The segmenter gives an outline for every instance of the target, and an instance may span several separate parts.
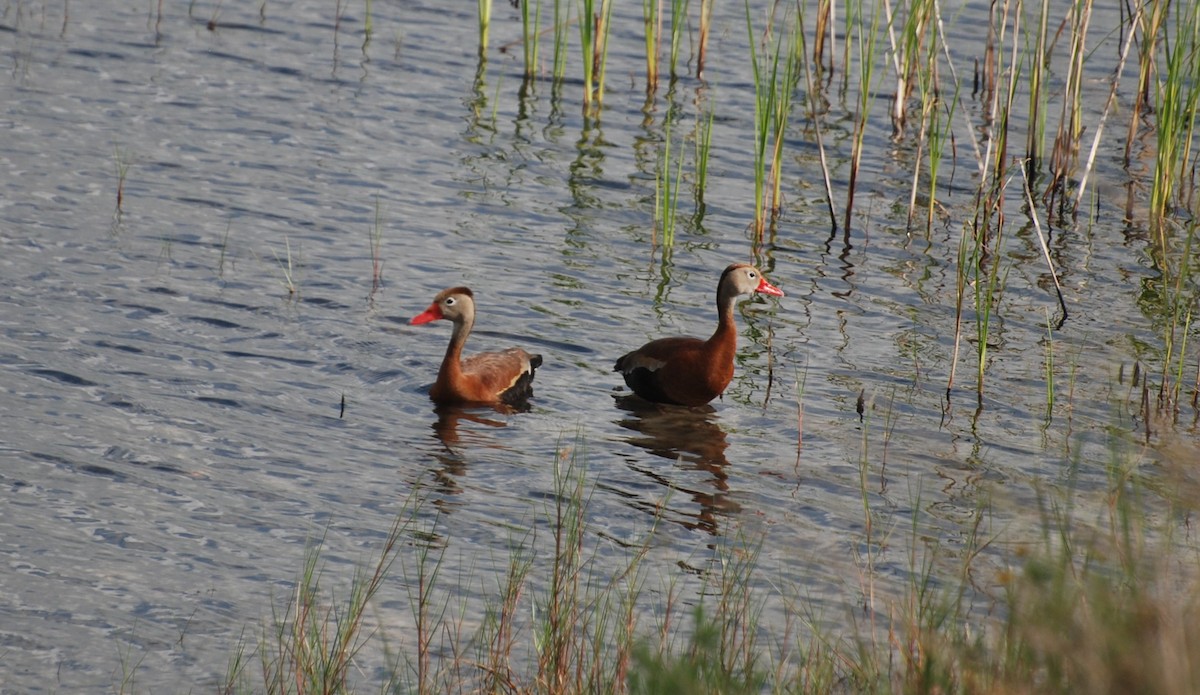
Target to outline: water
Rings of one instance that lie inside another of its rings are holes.
[[[1160,349],[1160,325],[1138,305],[1139,290],[1156,284],[1145,235],[1106,200],[1087,231],[1054,230],[1051,251],[1061,271],[1072,316],[1052,340],[1061,382],[1072,372],[1070,406],[1045,417],[1046,314],[1055,308],[1033,230],[1016,233],[980,410],[974,402],[972,345],[963,344],[955,400],[943,400],[953,349],[955,265],[962,214],[952,208],[928,239],[903,229],[912,150],[891,144],[884,116],[869,134],[856,229],[829,236],[814,147],[799,130],[789,142],[788,207],[762,267],[788,297],[743,303],[737,376],[723,399],[704,411],[648,411],[622,399],[614,358],[657,335],[711,332],[716,278],[728,262],[750,260],[752,94],[741,5],[720,10],[705,93],[718,107],[704,222],[682,227],[669,263],[652,243],[654,176],[664,102],[644,113],[637,7],[617,10],[604,118],[598,123],[580,118],[577,81],[521,95],[519,57],[497,54],[479,75],[473,7],[426,3],[374,7],[372,42],[362,47],[362,7],[347,8],[335,30],[332,3],[270,3],[255,7],[146,8],[14,3],[0,17],[6,71],[0,89],[0,411],[7,425],[0,443],[1,676],[4,692],[110,692],[131,671],[143,692],[212,688],[242,635],[288,595],[311,541],[323,536],[329,583],[339,585],[374,554],[396,515],[413,503],[444,554],[450,594],[479,610],[514,538],[543,523],[562,451],[578,452],[595,487],[587,517],[601,557],[624,558],[620,544],[641,542],[667,500],[648,561],[656,583],[707,563],[723,540],[762,535],[765,575],[784,578],[837,622],[861,575],[851,551],[864,543],[863,487],[880,524],[904,529],[916,513],[922,533],[953,548],[968,533],[982,498],[1014,529],[1036,524],[1033,488],[1072,480],[1083,493],[1104,489],[1111,426],[1123,439],[1139,431],[1118,375]],[[439,289],[463,283],[476,290],[480,314],[468,351],[517,345],[544,355],[531,413],[435,412],[426,395],[448,338],[448,325],[407,326]],[[401,640],[411,625],[402,571],[387,588],[379,615]],[[905,547],[879,548],[878,573],[897,588],[906,571]],[[493,47],[520,36],[514,9],[498,4]],[[1121,191],[1112,158],[1100,163],[1099,190]],[[669,98],[688,109],[699,85],[684,79]],[[964,11],[950,33],[968,46],[975,16]],[[371,243],[378,230],[383,274],[376,288]],[[844,152],[837,151],[835,186],[845,186]],[[534,542],[545,563],[547,535]]]

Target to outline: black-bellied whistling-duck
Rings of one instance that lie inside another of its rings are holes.
[[[522,404],[532,393],[532,382],[536,368],[543,364],[541,355],[531,354],[519,348],[511,348],[498,352],[481,352],[462,359],[463,347],[474,323],[475,307],[472,291],[465,287],[453,287],[440,292],[426,310],[410,320],[410,324],[423,324],[445,318],[453,323],[452,335],[436,380],[430,391],[430,398],[437,404],[475,403],[497,403]]]
[[[725,269],[718,284],[716,301],[719,319],[717,329],[708,340],[687,336],[670,337],[654,340],[618,359],[613,370],[621,372],[627,385],[639,396],[649,401],[689,406],[703,405],[721,395],[732,379],[736,346],[736,329],[734,319],[734,307],[738,296],[757,292],[784,297],[783,292],[768,282],[757,268],[746,264],[732,264]]]

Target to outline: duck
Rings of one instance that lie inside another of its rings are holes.
[[[444,319],[452,322],[453,328],[449,344],[429,396],[438,405],[471,404],[489,404],[524,405],[532,395],[532,383],[536,369],[542,365],[542,356],[515,347],[496,352],[481,352],[462,358],[463,349],[475,321],[475,304],[473,292],[467,287],[459,286],[445,289],[438,293],[426,310],[410,319],[410,325],[421,325]]]
[[[724,269],[717,286],[716,299],[718,322],[715,332],[706,340],[690,336],[677,336],[656,339],[618,358],[613,370],[621,373],[627,386],[638,396],[647,401],[693,407],[705,405],[723,394],[733,376],[737,332],[734,319],[734,308],[739,296],[760,293],[782,297],[784,292],[769,282],[758,268],[750,264],[734,263]]]

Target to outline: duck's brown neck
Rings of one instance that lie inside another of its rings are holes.
[[[461,358],[465,343],[473,325],[473,316],[466,315],[453,322],[453,331],[439,373],[439,380],[456,378],[461,372]]]
[[[731,351],[736,350],[736,336],[737,332],[734,315],[734,309],[738,295],[734,292],[728,291],[723,287],[719,290],[717,300],[718,322],[717,328],[708,342],[712,349],[724,348]]]

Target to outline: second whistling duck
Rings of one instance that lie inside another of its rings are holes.
[[[725,269],[718,283],[716,300],[719,321],[715,333],[707,340],[686,336],[671,337],[654,340],[619,358],[613,370],[621,372],[627,385],[639,396],[649,401],[687,406],[701,406],[721,395],[732,379],[736,346],[736,329],[734,319],[734,307],[738,297],[758,292],[776,296],[784,296],[783,292],[769,282],[756,267],[745,264],[732,264]]]
[[[536,368],[542,365],[542,355],[531,354],[519,348],[511,348],[498,352],[481,352],[462,359],[463,347],[474,323],[475,307],[472,291],[466,287],[453,287],[441,291],[425,311],[410,319],[410,324],[417,325],[445,318],[453,323],[452,335],[435,382],[430,391],[431,400],[440,405],[467,403],[504,403],[512,405],[522,405],[532,394],[532,382]]]

